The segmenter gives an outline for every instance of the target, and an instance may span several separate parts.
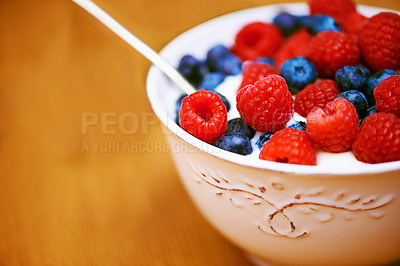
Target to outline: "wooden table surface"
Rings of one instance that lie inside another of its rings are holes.
[[[182,186],[169,154],[165,148],[166,142],[162,134],[160,124],[152,112],[145,91],[145,80],[150,63],[97,21],[69,0],[0,0],[0,262],[0,266],[30,265],[249,265],[242,253],[222,237],[210,226],[196,209]],[[284,1],[238,0],[169,0],[97,0],[98,4],[157,51],[180,33],[201,22],[221,14],[239,9]],[[365,0],[361,3],[400,10],[400,2],[396,0]]]

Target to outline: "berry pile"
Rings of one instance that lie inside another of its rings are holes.
[[[219,148],[242,155],[248,155],[260,150],[259,159],[285,163],[316,165],[318,151],[335,153],[352,152],[357,160],[367,163],[378,163],[400,160],[400,15],[393,12],[381,12],[371,17],[358,13],[356,4],[351,0],[308,0],[310,14],[299,16],[284,12],[276,15],[272,22],[255,20],[239,29],[230,46],[218,44],[210,48],[203,60],[185,54],[180,61],[178,71],[199,90],[190,96],[182,95],[177,102],[177,121],[182,128],[192,135]],[[235,98],[230,101],[216,88],[230,76],[238,76],[241,80],[239,87],[233,88]],[[233,103],[240,117],[229,118],[229,112]]]

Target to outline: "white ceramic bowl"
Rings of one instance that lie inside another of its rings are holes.
[[[161,121],[178,171],[188,192],[197,206],[212,225],[224,236],[246,252],[251,259],[258,264],[301,265],[379,265],[400,260],[400,161],[373,165],[354,162],[351,152],[321,165],[313,166],[293,165],[250,159],[246,157],[222,150],[201,141],[190,135],[174,123],[175,115],[174,105],[176,99],[181,93],[154,65],[148,73],[147,84],[147,91],[153,110]],[[287,11],[294,14],[308,14],[307,4],[284,4],[247,9],[218,17],[191,29],[170,42],[161,52],[162,56],[176,66],[183,54],[191,54],[199,58],[204,58],[208,49],[217,44],[231,45],[237,32],[243,25],[256,20],[269,21],[280,11]],[[382,10],[373,7],[359,6],[359,11],[368,17]]]

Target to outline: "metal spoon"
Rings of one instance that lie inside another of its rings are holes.
[[[185,78],[170,64],[164,59],[156,52],[138,38],[131,33],[122,26],[114,19],[90,0],[71,0],[80,6],[96,18],[125,41],[139,52],[148,59],[162,71],[179,87],[187,94],[191,94],[196,91],[191,84],[187,82]]]

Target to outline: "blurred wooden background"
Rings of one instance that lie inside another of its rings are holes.
[[[193,205],[181,184],[166,148],[159,123],[153,114],[145,95],[145,79],[150,63],[97,21],[69,0],[0,0],[0,262],[0,266],[30,265],[249,265],[241,252],[220,236],[203,218]],[[169,0],[99,0],[95,2],[158,51],[169,41],[182,32],[199,23],[218,15],[243,8],[282,2],[262,0]],[[396,0],[364,0],[358,2],[400,10],[400,2]],[[125,129],[138,128],[128,134]],[[125,117],[125,125],[119,123]]]

